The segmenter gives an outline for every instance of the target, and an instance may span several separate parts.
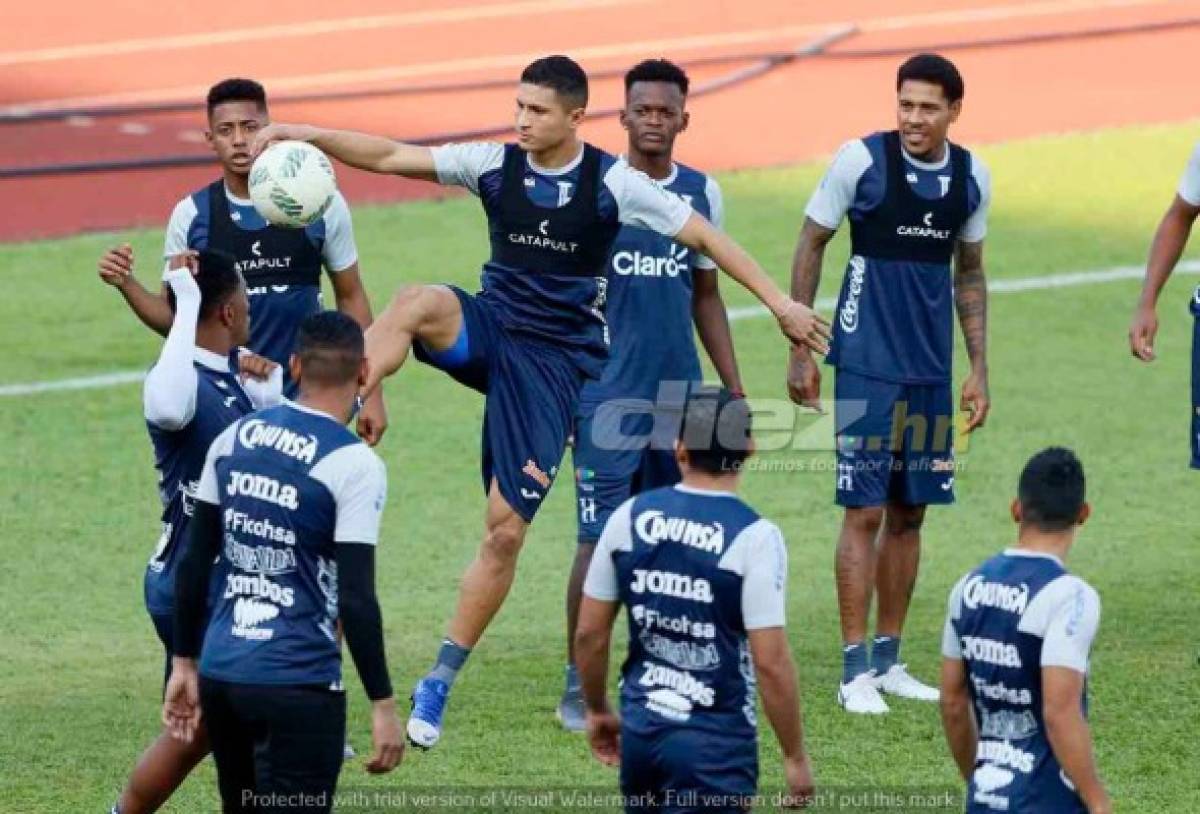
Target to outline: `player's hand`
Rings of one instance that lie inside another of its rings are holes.
[[[596,713],[588,710],[586,716],[586,730],[589,743],[593,755],[604,765],[614,767],[620,765],[620,725],[618,717],[607,708],[604,712]]]
[[[292,140],[308,142],[314,140],[319,130],[311,125],[293,124],[271,124],[259,130],[255,136],[250,152],[252,157],[256,157],[264,150],[271,145],[278,142]]]
[[[188,269],[193,277],[199,272],[199,253],[194,250],[188,250],[181,253],[174,255],[169,258],[166,270],[168,272],[184,268]]]
[[[276,370],[281,368],[276,362],[248,351],[240,351],[238,358],[238,370],[243,380],[249,378],[259,381],[268,381]]]
[[[133,279],[133,269],[134,253],[130,244],[126,243],[105,252],[98,264],[98,272],[102,281],[114,287],[119,289]]]
[[[1151,362],[1156,358],[1153,348],[1158,328],[1158,319],[1154,308],[1147,306],[1139,306],[1135,313],[1129,332],[1130,351],[1134,357],[1144,362]]]
[[[970,433],[984,425],[990,408],[990,400],[986,373],[978,372],[972,372],[964,382],[961,396],[960,410],[971,413],[964,431]]]
[[[791,809],[805,808],[812,804],[814,792],[814,781],[809,756],[805,753],[798,758],[785,758],[784,763],[786,780],[788,787],[788,795],[785,801],[785,807]]]
[[[789,300],[775,314],[781,330],[793,343],[806,347],[813,351],[823,354],[828,353],[828,343],[831,337],[829,322],[812,309],[800,302]]]
[[[194,659],[178,657],[173,657],[171,675],[164,693],[162,720],[167,729],[173,737],[189,743],[194,739],[201,719],[201,712],[199,700],[198,675]]]
[[[390,772],[402,762],[405,746],[400,722],[396,714],[394,697],[372,702],[372,731],[373,753],[370,759],[366,762],[365,767],[368,773],[379,774]]]
[[[813,409],[820,413],[824,412],[820,399],[820,387],[821,379],[819,365],[807,348],[795,346],[790,351],[787,374],[787,387],[789,398],[796,404]]]
[[[356,429],[359,436],[371,447],[377,445],[387,430],[388,424],[387,410],[382,397],[382,388],[377,387],[366,399],[358,415]]]

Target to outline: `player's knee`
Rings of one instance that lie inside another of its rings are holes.
[[[848,508],[845,513],[844,524],[846,529],[854,534],[869,535],[872,540],[882,525],[885,513],[884,506],[867,506]]]
[[[900,535],[919,531],[923,523],[926,507],[922,505],[913,505],[893,504],[888,507],[885,520],[887,533],[893,535]]]
[[[485,535],[482,548],[482,555],[498,566],[505,567],[514,567],[523,543],[524,535],[524,529],[512,524],[501,523],[488,529]]]
[[[390,307],[418,321],[424,313],[429,311],[434,296],[430,292],[431,286],[423,285],[402,285],[393,296]]]

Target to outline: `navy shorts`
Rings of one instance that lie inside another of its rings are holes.
[[[595,544],[610,516],[625,500],[641,492],[678,483],[682,478],[673,450],[678,421],[670,418],[656,422],[656,416],[645,412],[614,414],[602,410],[577,417],[575,425],[573,459],[575,471],[579,544]]]
[[[526,522],[531,521],[550,489],[558,471],[571,429],[583,378],[582,372],[554,345],[514,336],[501,325],[486,302],[455,287],[451,287],[459,300],[463,317],[462,329],[454,347],[442,352],[430,351],[418,342],[412,347],[418,359],[444,371],[462,383],[486,395],[482,437],[481,469],[485,495],[494,478],[503,497]]]
[[[836,504],[845,507],[877,506],[892,502],[910,505],[943,504],[953,503],[954,459],[953,455],[954,415],[950,384],[903,384],[839,370],[835,380],[835,428],[837,445]]]
[[[738,738],[680,727],[670,727],[649,735],[623,730],[621,734],[620,785],[627,802],[627,811],[686,812],[740,812],[748,810],[756,792],[758,775],[757,743],[754,738]]]

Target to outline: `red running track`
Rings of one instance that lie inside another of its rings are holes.
[[[1193,3],[1164,0],[911,0],[899,14],[869,0],[845,0],[836,6],[778,0],[739,3],[710,0],[460,0],[455,4],[426,0],[347,0],[332,19],[324,2],[292,0],[283,19],[274,4],[244,4],[237,18],[213,19],[210,6],[176,0],[154,4],[125,0],[102,4],[48,0],[16,11],[15,23],[0,30],[0,112],[73,106],[201,100],[206,86],[227,75],[254,75],[275,95],[356,90],[411,84],[514,79],[527,60],[549,51],[573,54],[591,71],[622,68],[650,55],[681,60],[788,50],[848,22],[861,32],[836,44],[825,57],[793,63],[690,102],[693,125],[679,143],[679,158],[708,170],[777,165],[827,155],[844,139],[891,125],[894,69],[902,56],[837,57],[851,50],[912,49],[957,42],[943,51],[959,65],[967,79],[968,99],[954,137],[970,145],[1056,132],[1183,120],[1200,115],[1200,101],[1187,70],[1200,27],[1095,36],[1099,30],[1187,20],[1196,10]],[[213,168],[191,167],[0,180],[0,240],[18,240],[163,223],[174,201],[213,178]],[[0,124],[0,166],[203,154],[203,110]],[[272,116],[415,138],[504,125],[511,116],[511,91],[493,89],[273,105]],[[444,193],[436,186],[340,169],[341,186],[352,201],[389,201]],[[614,118],[588,124],[588,139],[617,151],[624,139]],[[1051,33],[1080,35],[1073,38],[981,48],[970,43]],[[619,104],[620,81],[594,82],[593,109]],[[697,86],[752,62],[694,69]]]

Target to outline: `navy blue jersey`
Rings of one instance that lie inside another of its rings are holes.
[[[808,205],[806,215],[824,227],[836,230],[845,216],[850,220],[853,250],[840,291],[831,350],[826,361],[840,369],[893,382],[916,384],[936,384],[950,381],[953,340],[953,292],[950,268],[956,242],[980,242],[986,233],[986,215],[990,189],[986,167],[974,155],[949,144],[944,160],[933,164],[917,161],[902,150],[894,133],[877,133],[844,145]]]
[[[224,529],[222,556],[215,571],[219,592],[211,613],[201,653],[200,672],[211,679],[250,684],[336,685],[341,679],[340,650],[337,642],[338,592],[335,545],[376,544],[386,485],[383,463],[343,425],[327,415],[289,402],[252,414],[225,431],[211,447],[196,498],[219,505]]]
[[[194,412],[182,427],[168,429],[147,420],[147,429],[153,446],[162,511],[162,529],[158,544],[148,564],[144,584],[147,609],[152,615],[171,614],[174,608],[174,582],[179,553],[193,509],[193,502],[207,452],[214,439],[234,422],[253,410],[252,403],[225,358],[198,350],[198,360],[194,362],[196,375]]]
[[[219,181],[193,193],[177,205],[168,228],[165,252],[169,257],[188,249],[216,248],[234,255],[246,281],[250,304],[251,336],[247,348],[283,366],[286,392],[294,396],[295,386],[288,378],[287,361],[293,350],[297,328],[304,318],[323,309],[320,281],[321,266],[336,274],[358,262],[348,207],[339,193],[323,218],[302,229],[288,229],[268,224],[249,201],[231,196]]]
[[[630,650],[622,668],[621,699],[622,726],[632,732],[652,733],[665,727],[680,727],[753,739],[756,735],[756,687],[747,630],[783,625],[787,556],[779,530],[731,493],[705,492],[680,485],[646,492],[624,503],[612,516],[598,544],[584,589],[590,598],[619,602],[627,608]]]
[[[613,156],[586,146],[577,160],[557,171],[532,166],[526,154],[514,145],[473,143],[446,145],[433,150],[440,182],[464,186],[479,196],[489,220],[493,256],[483,265],[481,299],[489,304],[506,330],[563,352],[590,377],[600,376],[607,354],[605,323],[608,277],[604,259],[621,224],[633,224],[674,236],[692,213],[687,204]],[[522,192],[532,210],[518,211],[527,207],[513,196]],[[590,200],[580,200],[575,193],[583,189]]]
[[[979,733],[977,759],[968,790],[968,812],[1022,811],[1085,812],[1085,807],[1060,767],[1047,738],[1043,714],[1042,669],[1049,666],[1069,668],[1087,674],[1090,645],[1099,621],[1099,600],[1093,588],[1067,572],[1055,557],[1011,549],[991,559],[961,579],[951,594],[943,641],[943,655],[964,660]],[[1085,689],[1083,711],[1087,709]]]
[[[692,313],[693,269],[715,269],[711,261],[664,235],[636,226],[624,226],[619,232],[608,261],[608,291],[606,312],[609,338],[609,357],[600,379],[587,382],[581,395],[580,413],[587,416],[596,404],[615,398],[654,399],[662,381],[698,381],[702,375],[694,339]],[[660,182],[665,189],[680,196],[698,213],[720,226],[720,194],[715,182],[696,170],[676,164],[670,177]]]

